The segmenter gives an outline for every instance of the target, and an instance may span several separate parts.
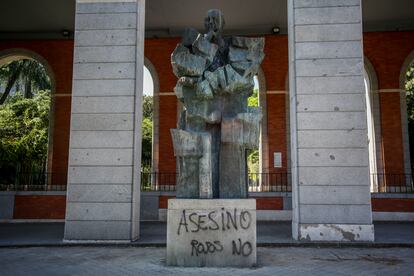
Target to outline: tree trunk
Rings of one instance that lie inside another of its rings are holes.
[[[2,105],[6,100],[12,88],[19,76],[21,71],[21,67],[19,67],[8,80],[6,88],[3,94],[0,99],[0,105]]]
[[[31,79],[27,78],[26,77],[25,88],[24,98],[28,99],[32,98],[33,94],[32,96],[32,83]]]

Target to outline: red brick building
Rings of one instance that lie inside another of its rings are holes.
[[[372,212],[410,213],[409,218],[413,219],[414,207],[414,197],[405,194],[412,191],[412,183],[409,144],[404,86],[404,74],[414,60],[414,23],[405,10],[413,9],[411,1],[402,1],[396,5],[383,1],[378,2],[366,0],[363,7],[363,50],[371,114],[371,126],[374,130],[371,141],[375,141],[371,151],[372,192],[382,192],[372,194]],[[66,185],[68,167],[74,55],[74,5],[68,3],[61,7],[44,0],[43,5],[51,5],[57,14],[64,14],[63,19],[50,19],[40,23],[35,23],[37,19],[47,17],[44,11],[36,11],[27,17],[28,21],[15,24],[9,22],[0,29],[0,65],[12,59],[27,58],[36,59],[46,67],[53,81],[53,99],[51,117],[51,140],[49,146],[49,172],[53,174],[50,185]],[[286,5],[266,0],[266,8],[276,6],[283,11],[277,20],[268,20],[267,25],[258,28],[254,23],[260,23],[259,16],[252,18],[246,16],[250,7],[243,7],[245,23],[234,13],[230,13],[228,21],[234,20],[239,23],[231,25],[230,33],[246,35],[259,35],[265,38],[265,56],[259,75],[260,102],[265,114],[265,128],[268,135],[262,136],[261,173],[285,175],[290,178],[290,129],[289,106],[289,54],[286,12]],[[148,3],[147,10],[145,48],[145,64],[149,69],[156,84],[154,93],[158,106],[158,124],[154,126],[158,135],[154,154],[156,173],[174,173],[177,169],[169,130],[176,127],[179,104],[173,92],[177,80],[171,71],[170,56],[180,39],[178,34],[184,25],[192,23],[193,19],[184,20],[178,16],[176,22],[170,23],[170,29],[166,31],[158,27],[174,18],[170,15],[163,19],[158,6]],[[13,215],[8,219],[64,219],[66,199],[65,192],[14,192]],[[291,210],[290,190],[278,191],[252,193],[252,197],[258,197],[258,210]],[[174,196],[174,192],[152,191],[152,196],[157,198],[155,202],[160,209],[166,209],[166,199]],[[281,153],[281,166],[274,166],[274,153]],[[8,10],[18,9],[17,4],[7,3]],[[255,15],[259,11],[268,16],[263,8],[254,7]],[[270,26],[279,27],[281,32],[272,33]],[[63,27],[69,31],[61,33],[55,30]],[[396,189],[402,193],[388,195]],[[223,4],[224,13],[230,8]],[[10,17],[5,16],[0,21],[6,21]],[[54,31],[49,33],[47,23]],[[257,29],[249,29],[249,23]],[[154,219],[154,213],[147,216]],[[163,217],[162,210],[157,216]],[[4,8],[0,15],[5,13]]]

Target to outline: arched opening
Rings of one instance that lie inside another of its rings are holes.
[[[155,68],[149,60],[145,58],[144,62],[143,79],[143,100],[142,137],[141,181],[142,190],[153,190],[157,180],[159,153],[159,87],[158,76]]]
[[[0,182],[3,190],[49,190],[52,179],[52,160],[53,102],[54,80],[52,70],[46,61],[36,53],[22,49],[11,49],[0,53]]]
[[[381,174],[383,165],[382,165],[381,142],[381,134],[380,111],[377,77],[373,66],[368,59],[365,58],[364,75],[365,100],[366,102],[367,128],[369,161],[370,181],[370,188],[371,192],[378,192],[379,188],[379,182],[383,177]]]
[[[250,176],[259,174],[261,170],[260,169],[260,158],[262,154],[261,154],[259,150],[262,147],[260,146],[262,143],[262,139],[260,139],[259,143],[259,147],[253,149],[249,149],[246,155],[247,155],[247,171]],[[259,88],[258,79],[257,75],[255,76],[254,77],[254,87],[252,95],[248,98],[248,106],[251,107],[260,107],[259,98]]]
[[[258,74],[254,76],[254,87],[252,95],[248,99],[248,106],[253,107],[260,107],[263,115],[261,124],[259,141],[259,145],[257,148],[248,150],[247,157],[247,168],[249,188],[250,191],[259,192],[263,189],[261,187],[263,184],[263,174],[268,172],[268,168],[269,164],[268,159],[267,132],[267,109],[266,98],[265,77],[263,72],[260,67]]]
[[[142,162],[141,160],[142,171],[147,173],[151,172],[152,164],[152,159],[153,151],[152,153],[153,143],[153,106],[154,86],[153,79],[150,72],[146,66],[144,66],[143,81],[143,110],[142,133]]]
[[[402,68],[400,76],[400,87],[401,91],[400,95],[401,111],[401,117],[402,133],[403,141],[404,163],[404,178],[405,185],[412,187],[413,180],[412,175],[414,160],[414,50],[407,58]]]

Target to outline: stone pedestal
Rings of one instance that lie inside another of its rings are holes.
[[[170,199],[168,203],[167,238],[167,265],[178,266],[220,266],[251,267],[256,265],[256,199]]]

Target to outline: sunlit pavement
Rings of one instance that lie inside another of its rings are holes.
[[[246,275],[366,275],[412,275],[414,270],[414,248],[308,248],[298,247],[258,248],[258,266],[250,269],[226,268],[189,268],[167,267],[165,263],[165,248],[123,247],[106,246],[102,247],[78,246],[80,247],[43,247],[21,248],[0,248],[0,275],[136,275]]]

